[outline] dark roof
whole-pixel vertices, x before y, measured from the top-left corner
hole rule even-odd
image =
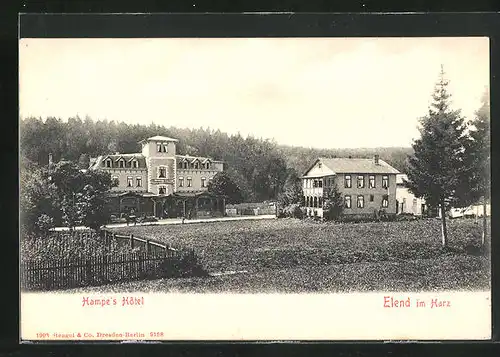
[[[187,160],[187,161],[192,163],[193,162],[196,160],[198,160],[202,162],[209,161],[216,163],[220,163],[224,161],[217,160],[207,157],[194,156],[186,155],[176,155],[176,158],[179,160]]]
[[[121,153],[117,154],[103,155],[96,158],[90,168],[106,168],[104,162],[108,158],[112,159],[113,164],[113,168],[119,168],[115,162],[122,158],[125,160],[125,168],[132,168],[132,160],[137,159],[139,168],[146,168],[146,161],[144,156],[140,153],[122,154]],[[92,158],[91,161],[92,163]]]

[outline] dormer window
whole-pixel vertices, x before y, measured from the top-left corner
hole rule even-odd
[[[125,166],[125,162],[122,158],[120,161],[119,159],[118,165],[119,163],[119,168],[124,168]]]
[[[178,168],[181,169],[183,168],[183,163],[181,162],[178,163]]]
[[[206,169],[210,169],[210,161],[206,161],[204,165],[205,170]]]
[[[105,162],[105,166],[108,168],[112,168],[112,161],[111,159],[107,159]]]
[[[199,169],[199,165],[200,165],[198,161],[197,160],[194,164],[194,168],[197,169]]]
[[[188,164],[185,160],[183,163],[183,168],[186,169],[188,168]]]
[[[132,162],[132,167],[134,168],[138,168],[138,161],[134,159]]]
[[[161,152],[166,153],[167,151],[167,143],[165,143],[157,142],[156,147],[157,145],[157,152]]]

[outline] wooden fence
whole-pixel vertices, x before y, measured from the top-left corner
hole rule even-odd
[[[49,237],[30,240],[23,243],[21,251],[20,278],[21,289],[30,290],[49,290],[101,285],[110,283],[143,279],[151,279],[168,277],[177,274],[175,270],[182,269],[179,264],[186,256],[192,262],[196,262],[194,250],[177,250],[165,244],[132,235],[123,235],[108,231],[102,231],[98,233],[90,231],[79,231],[77,232],[52,232]]]
[[[123,246],[127,246],[131,249],[137,249],[144,252],[149,253],[160,253],[166,251],[176,251],[176,249],[171,247],[167,244],[162,243],[152,240],[132,235],[134,234],[127,235],[119,234],[109,231],[103,230],[102,232],[104,245],[109,247],[112,240],[117,241],[119,245]]]
[[[98,256],[83,258],[59,259],[39,261],[34,260],[21,262],[20,271],[21,288],[28,290],[50,290],[102,285],[110,283],[147,279],[156,279],[170,276],[177,272],[168,271],[173,262],[186,255],[171,251],[166,251],[162,253],[152,253],[138,252],[116,255]],[[194,252],[190,251],[186,254],[194,255]]]

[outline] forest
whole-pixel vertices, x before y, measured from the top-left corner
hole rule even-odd
[[[53,154],[54,161],[66,160],[84,163],[90,157],[116,152],[125,153],[140,152],[141,148],[139,142],[145,138],[157,135],[169,136],[178,139],[177,154],[184,154],[206,156],[225,161],[225,170],[241,190],[245,201],[252,202],[275,199],[283,189],[287,178],[299,176],[319,157],[350,157],[369,158],[376,154],[400,171],[405,171],[406,158],[413,153],[412,147],[339,149],[329,148],[322,149],[279,145],[274,140],[243,136],[239,134],[232,135],[209,128],[201,128],[195,129],[172,127],[157,124],[143,125],[103,120],[94,120],[88,117],[83,119],[77,116],[65,120],[53,117],[43,118],[28,117],[20,119],[20,145],[21,169],[27,165],[47,165],[49,152]]]

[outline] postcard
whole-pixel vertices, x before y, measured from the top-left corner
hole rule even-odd
[[[373,38],[335,37],[236,38],[19,38],[20,151],[20,341],[126,341],[229,340],[233,341],[390,340],[490,340],[491,326],[489,39],[485,37],[415,37]]]

